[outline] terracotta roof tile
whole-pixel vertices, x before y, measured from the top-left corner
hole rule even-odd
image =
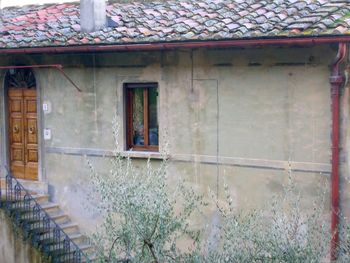
[[[350,35],[350,0],[344,0],[195,0],[172,0],[161,2],[155,0],[154,2],[143,2],[115,3],[107,5],[108,27],[100,31],[91,33],[81,33],[79,14],[79,3],[55,4],[6,8],[2,10],[0,38],[0,48],[15,48],[26,47],[108,44],[119,44],[145,42],[185,41],[194,40],[233,39],[262,37],[315,36],[338,35]]]

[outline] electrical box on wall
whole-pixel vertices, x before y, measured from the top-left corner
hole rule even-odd
[[[51,136],[52,138],[51,133],[51,129],[45,128],[44,131],[44,140],[51,140]]]

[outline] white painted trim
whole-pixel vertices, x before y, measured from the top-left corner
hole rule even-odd
[[[293,171],[317,173],[329,175],[331,171],[331,164],[327,163],[300,162],[280,160],[268,159],[243,158],[241,157],[231,157],[211,155],[185,154],[170,154],[169,159],[175,162],[202,163],[200,164],[222,165],[243,167],[250,168],[276,170],[283,170],[288,171],[289,168]],[[53,154],[61,154],[81,156],[111,157],[115,156],[114,151],[113,150],[109,150],[90,148],[82,148],[60,147],[47,147],[45,152]],[[131,151],[122,151],[121,154],[124,157],[149,159],[147,158],[156,159],[163,159],[163,155],[161,153],[153,152]]]
[[[187,162],[197,162],[211,164],[227,165],[247,167],[258,168],[270,169],[281,170],[286,170],[290,169],[293,171],[297,171],[312,172],[329,174],[331,171],[331,164],[324,163],[302,162],[289,161],[268,159],[240,158],[242,157],[231,157],[219,156],[217,159],[217,156],[202,155],[180,154],[171,154],[171,160]]]

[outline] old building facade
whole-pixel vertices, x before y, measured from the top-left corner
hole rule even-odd
[[[157,163],[165,150],[171,155],[170,179],[185,178],[199,191],[207,195],[208,187],[221,196],[224,180],[229,184],[237,209],[258,207],[267,202],[275,194],[281,192],[288,179],[288,172],[292,172],[301,191],[305,196],[302,203],[305,210],[311,205],[308,196],[313,196],[321,185],[328,185],[330,197],[335,198],[330,189],[334,184],[334,129],[334,99],[330,81],[339,75],[340,100],[339,151],[340,201],[343,215],[350,215],[348,190],[349,186],[349,97],[347,77],[348,53],[340,54],[342,48],[345,52],[349,41],[350,23],[345,13],[350,11],[347,1],[319,3],[304,17],[316,17],[325,8],[333,9],[327,17],[341,17],[324,31],[325,21],[311,23],[303,29],[298,26],[298,14],[288,15],[292,22],[288,23],[275,12],[272,19],[258,24],[259,18],[251,18],[254,27],[233,18],[240,9],[238,1],[202,1],[196,4],[186,1],[179,4],[169,1],[156,8],[151,3],[117,4],[107,6],[109,28],[95,33],[81,33],[76,20],[78,6],[73,4],[9,9],[4,26],[0,52],[2,86],[0,100],[1,135],[0,139],[2,176],[9,171],[29,188],[45,193],[86,233],[93,232],[100,216],[86,209],[89,174],[85,158],[91,159],[101,173],[108,167],[108,159],[113,157],[114,146],[112,120],[119,122],[119,151],[141,164],[149,158]],[[215,208],[213,203],[206,212],[205,222],[211,222],[215,216]],[[140,9],[148,20],[138,23],[132,12]],[[179,22],[160,27],[161,20],[172,15]],[[265,14],[275,9],[268,6],[258,8],[247,6],[253,13],[263,9]],[[299,8],[289,1],[280,7],[288,14],[289,8]],[[338,206],[332,198],[324,210],[330,214],[332,204]],[[191,22],[185,19],[184,11],[192,12]],[[222,24],[214,24],[216,35],[210,31],[212,20]],[[345,57],[337,65],[335,61],[337,54]],[[195,27],[200,27],[200,21],[207,27],[194,32]],[[270,31],[257,30],[264,25],[271,27]],[[53,40],[40,34],[47,31]],[[252,32],[259,33],[259,37],[252,37]],[[268,37],[268,32],[276,32],[272,37]],[[228,18],[225,11],[233,13]],[[45,19],[45,14],[54,20]],[[35,28],[24,28],[35,24]],[[233,28],[241,23],[241,28]]]

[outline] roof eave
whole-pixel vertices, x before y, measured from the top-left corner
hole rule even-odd
[[[20,54],[49,53],[96,52],[127,51],[134,51],[167,50],[183,48],[187,49],[204,48],[227,48],[234,47],[257,46],[280,45],[288,46],[289,45],[314,45],[325,44],[350,42],[350,35],[335,35],[329,36],[300,37],[251,38],[247,39],[215,40],[193,41],[169,42],[141,43],[115,44],[93,45],[63,46],[30,47],[22,48],[9,48],[0,49],[0,54]]]

